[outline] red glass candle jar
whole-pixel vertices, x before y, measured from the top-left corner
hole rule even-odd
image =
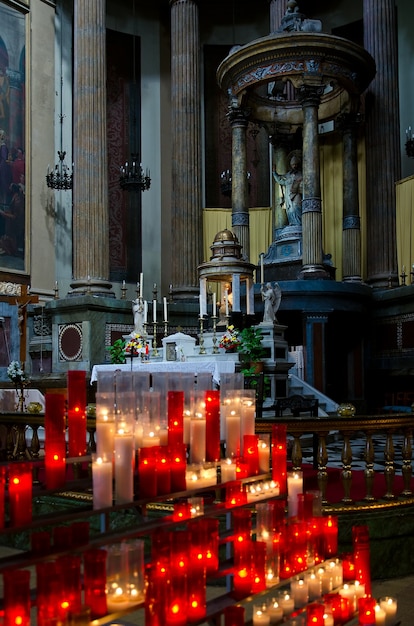
[[[367,595],[371,595],[371,582],[370,559],[370,552],[369,533],[368,526],[364,525],[360,525],[352,527],[353,548],[355,571],[355,580],[365,585],[365,592]]]
[[[0,467],[0,529],[4,528],[5,522],[5,494],[6,474],[7,474],[5,465]]]
[[[167,408],[168,430],[168,446],[173,446],[183,444],[184,430],[184,420],[183,416],[184,412],[184,391],[168,391],[167,398]]]
[[[166,495],[171,493],[171,465],[168,446],[155,446],[154,448],[156,456],[156,465],[157,495]]]
[[[33,492],[32,485],[32,468],[31,464],[27,463],[14,462],[9,465],[9,508],[10,522],[11,526],[18,526],[31,523],[32,519],[32,496]]]
[[[80,611],[82,605],[81,598],[81,560],[80,556],[74,555],[66,555],[56,559],[59,582],[59,618],[65,620],[69,612],[75,613]]]
[[[65,427],[65,398],[63,394],[46,394],[45,399],[45,480],[47,489],[58,489],[64,486],[66,481],[66,450]]]
[[[307,621],[306,622],[308,626],[324,626],[324,617],[325,609],[323,604],[317,603],[312,603],[307,606],[306,611],[306,617]]]
[[[173,446],[169,446],[170,450],[169,455],[171,462],[170,468],[171,480],[171,491],[174,492],[186,491],[186,445],[182,444]]]
[[[69,370],[67,374],[67,391],[68,413],[68,452],[70,457],[86,456],[86,442],[87,438],[86,419],[86,371],[78,370]]]
[[[57,566],[54,561],[39,562],[36,566],[36,594],[37,622],[38,626],[47,626],[58,623],[57,615],[59,611],[59,592],[60,592]]]
[[[4,614],[4,626],[30,626],[30,610],[31,606],[30,597],[30,570],[6,570],[3,572],[4,592],[4,600],[3,604]]]
[[[243,438],[243,442],[244,458],[247,465],[247,472],[248,476],[254,476],[259,474],[259,448],[258,450],[259,437],[256,435],[252,435],[246,434]]]
[[[227,607],[224,611],[225,626],[244,626],[245,622],[245,607],[237,605]]]
[[[375,611],[376,600],[372,596],[368,595],[358,599],[358,618],[360,626],[375,626],[376,622]]]
[[[106,566],[107,552],[103,549],[90,549],[83,553],[84,590],[84,604],[89,607],[92,619],[97,619],[107,614],[106,587]]]
[[[149,447],[139,449],[138,462],[139,488],[139,498],[146,498],[155,497],[157,494],[156,460],[156,447]]]
[[[206,436],[206,462],[215,462],[219,460],[221,455],[220,446],[220,390],[208,390],[205,394]]]
[[[287,437],[286,424],[274,424],[272,428],[272,479],[279,485],[280,495],[287,494],[287,443],[286,445]]]

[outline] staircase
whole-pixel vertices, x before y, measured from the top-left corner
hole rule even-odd
[[[321,416],[334,415],[337,413],[338,403],[335,402],[293,373],[289,373],[288,378],[288,396],[298,394],[307,397],[318,399],[319,403],[318,415]]]

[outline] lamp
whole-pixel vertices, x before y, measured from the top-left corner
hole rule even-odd
[[[51,172],[48,165],[48,171],[46,177],[47,187],[58,190],[68,190],[72,189],[73,183],[73,175],[70,171],[64,160],[66,155],[66,151],[58,151],[59,163],[55,165],[54,169]]]
[[[46,178],[47,186],[52,189],[59,190],[70,190],[73,186],[73,174],[65,162],[66,151],[62,150],[63,138],[63,121],[65,116],[63,113],[63,63],[62,59],[63,51],[63,29],[61,24],[61,39],[60,43],[61,57],[60,64],[61,68],[60,85],[60,113],[59,117],[60,125],[60,150],[58,151],[59,161],[51,171],[48,166]]]
[[[120,175],[119,179],[120,187],[124,190],[132,192],[141,192],[149,189],[151,184],[150,174],[148,168],[144,174],[143,165],[139,161],[139,156],[136,147],[137,132],[136,123],[136,115],[137,105],[136,96],[137,92],[136,77],[136,37],[134,31],[133,38],[133,84],[132,88],[133,124],[133,131],[132,135],[133,141],[133,149],[130,156],[130,159],[120,166]],[[135,0],[133,1],[133,21],[135,30]]]
[[[406,131],[406,140],[405,147],[407,156],[411,158],[414,158],[414,133],[412,133],[412,130],[410,125]]]

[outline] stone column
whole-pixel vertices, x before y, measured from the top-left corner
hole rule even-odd
[[[382,288],[398,285],[397,255],[396,249],[395,184],[401,177],[398,81],[397,25],[395,0],[363,0],[364,31],[364,47],[375,59],[377,72],[365,95],[366,109],[366,171],[367,249],[367,280],[373,287]]]
[[[199,50],[200,52],[198,13],[197,3],[192,0],[171,0],[171,96],[172,118],[172,196],[171,200],[172,220],[172,278],[174,297],[183,299],[196,297],[198,290],[197,266],[203,261],[202,232],[201,187],[202,174],[201,170],[200,71]]]
[[[270,33],[277,31],[281,24],[282,19],[285,14],[287,6],[287,0],[270,0]]]
[[[305,313],[303,315],[303,333],[305,340],[305,348],[304,352],[305,356],[305,378],[308,383],[323,393],[326,393],[326,365],[325,361],[326,347],[326,331],[329,318],[329,315],[325,313]]]
[[[330,277],[323,266],[322,235],[321,195],[320,176],[320,163],[318,137],[318,108],[323,87],[303,86],[300,90],[299,97],[302,105],[304,118],[303,127],[303,187],[302,220],[303,264],[299,277],[303,279],[325,279]]]
[[[357,137],[358,119],[357,115],[352,113],[341,116],[337,121],[337,125],[342,132],[343,144],[343,229],[342,246],[343,282],[361,282],[361,241],[358,188]]]
[[[98,295],[113,296],[109,279],[109,253],[107,148],[106,133],[107,118],[106,113],[106,43],[105,28],[106,6],[105,0],[75,0],[74,7],[74,156],[73,197],[73,273],[72,292],[68,295],[81,295],[87,293]]]
[[[230,107],[229,112],[229,116],[232,128],[232,228],[238,239],[242,247],[242,258],[248,260],[250,255],[249,230],[248,191],[247,168],[247,130],[249,113],[247,110],[237,107]]]

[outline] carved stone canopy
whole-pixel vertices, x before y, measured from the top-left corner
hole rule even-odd
[[[320,124],[331,120],[339,113],[349,111],[358,104],[360,94],[365,90],[375,75],[375,61],[364,48],[346,39],[323,33],[294,31],[273,33],[268,36],[255,40],[243,46],[234,47],[218,67],[217,78],[219,86],[228,94],[231,108],[248,107],[251,113],[250,121],[276,126],[283,125],[293,132],[304,123],[301,96],[315,92],[319,99],[318,116]],[[289,91],[284,89],[288,81],[295,87]]]
[[[237,237],[231,230],[225,229],[216,234],[213,242],[210,247],[212,254],[209,262],[205,262],[198,266],[199,277],[221,282],[231,282],[235,274],[240,276],[240,279],[253,278],[253,272],[256,266],[243,260],[242,255],[242,247]]]

